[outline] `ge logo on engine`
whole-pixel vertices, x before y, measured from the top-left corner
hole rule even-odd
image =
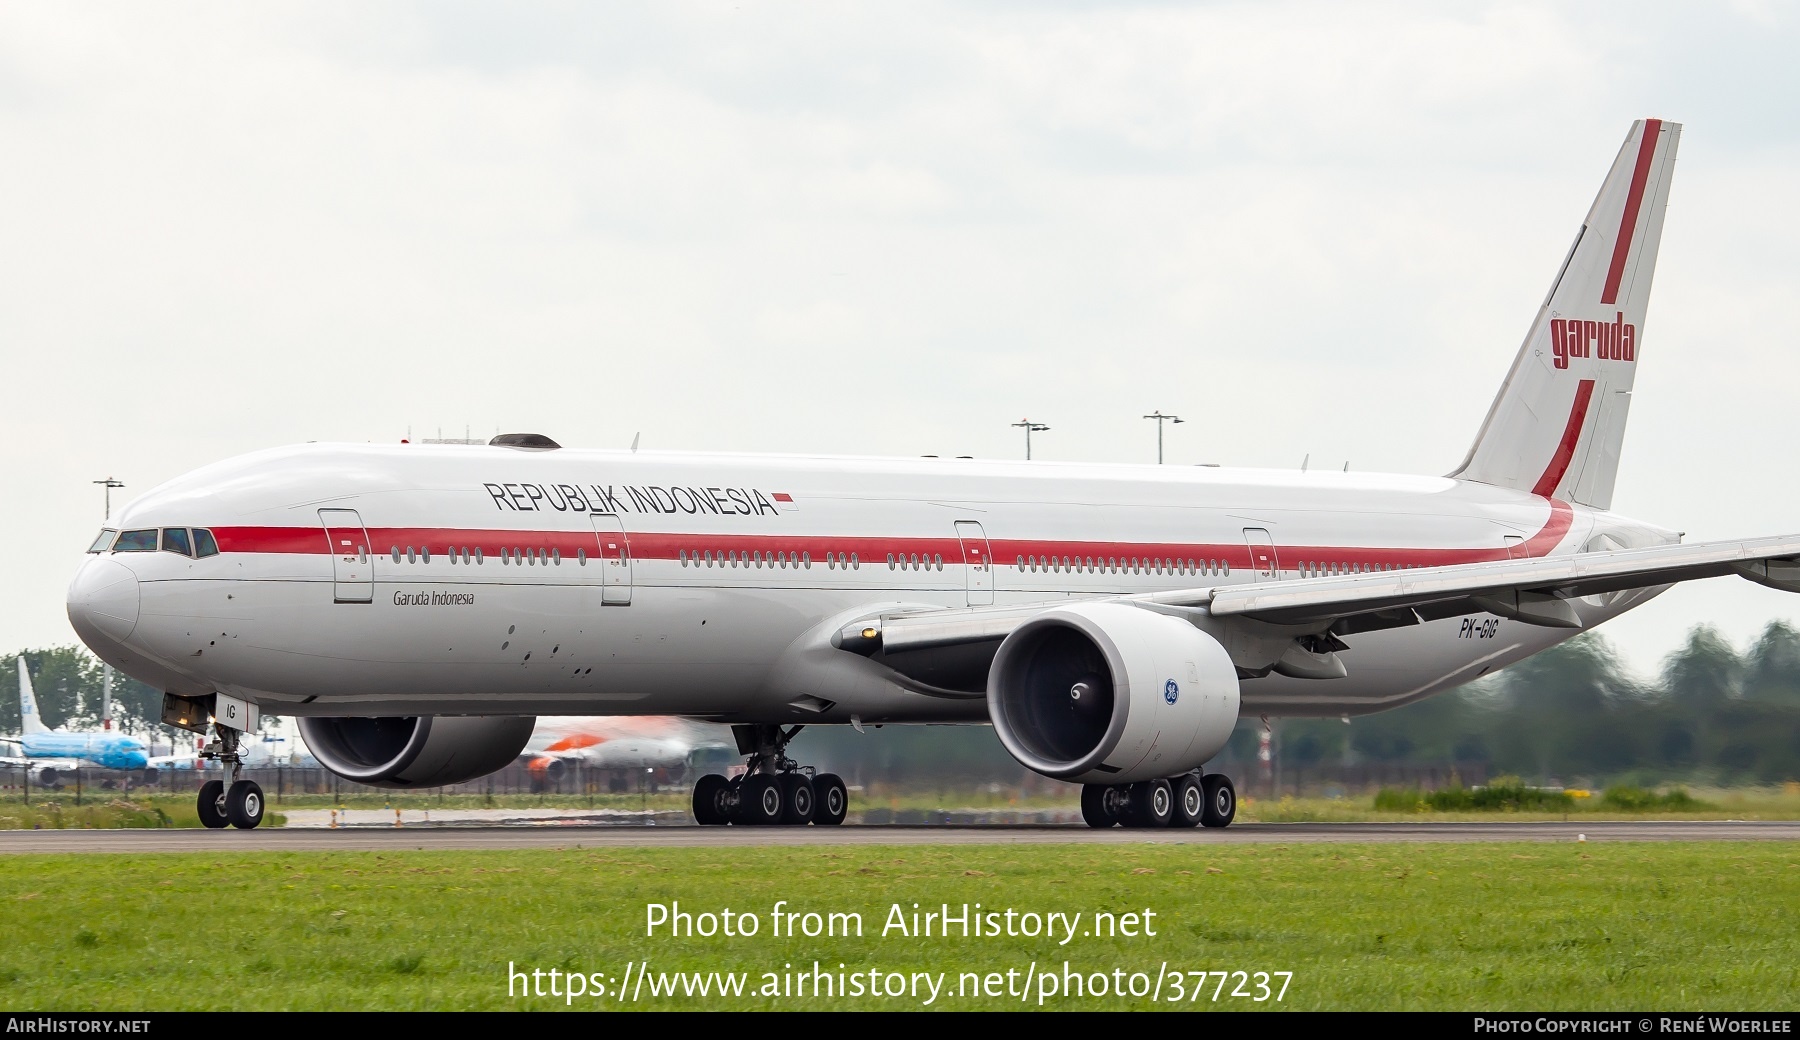
[[[1179,686],[1175,680],[1171,679],[1165,683],[1164,692],[1164,698],[1167,704],[1171,705],[1175,704],[1178,698],[1179,690]]]

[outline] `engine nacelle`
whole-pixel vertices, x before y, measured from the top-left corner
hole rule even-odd
[[[298,721],[301,735],[316,758],[328,770],[345,779],[375,787],[402,789],[456,784],[496,772],[516,759],[533,733],[536,717],[423,716],[415,717],[301,717]]]
[[[1178,618],[1119,603],[1085,603],[1048,610],[1015,629],[1002,643],[990,669],[987,695],[990,717],[1003,744],[1023,765],[1045,775],[1071,782],[1113,784],[1175,776],[1204,764],[1224,747],[1237,723],[1240,697],[1238,675],[1225,649],[1213,637]]]

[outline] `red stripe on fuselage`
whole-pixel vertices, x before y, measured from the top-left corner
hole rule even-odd
[[[916,556],[954,566],[965,565],[962,543],[957,538],[805,535],[685,534],[634,532],[626,535],[631,557],[642,560],[677,560],[683,552],[706,568],[705,553],[713,553],[712,566],[743,566],[719,559],[725,555],[799,558],[804,553],[815,567],[824,568],[829,554],[856,555],[861,567],[882,567],[890,554],[910,560]],[[1241,571],[1254,567],[1245,543],[1150,543],[1032,539],[991,539],[992,563],[1006,567],[1024,559],[1035,568],[1072,566],[1108,566],[1115,569],[1182,568],[1191,560],[1201,567],[1225,565]],[[576,562],[579,552],[598,559],[598,540],[592,531],[535,531],[440,528],[369,528],[370,550],[377,556],[423,551],[442,556],[479,549],[491,564],[512,550],[558,550],[565,563]],[[1441,566],[1507,559],[1507,548],[1368,547],[1283,544],[1276,547],[1284,571],[1301,565],[1362,567]],[[321,528],[226,527],[212,529],[224,553],[330,554]],[[1572,526],[1572,509],[1554,499],[1545,526],[1523,544],[1526,556],[1548,555]]]
[[[1554,493],[1566,474],[1579,441],[1594,390],[1595,380],[1585,379],[1578,384],[1576,397],[1564,432],[1550,463],[1532,490],[1532,494],[1548,497]]]
[[[1662,120],[1648,119],[1645,123],[1627,200],[1603,290],[1601,303],[1611,305],[1615,303],[1625,267],[1634,237],[1643,195],[1659,138]]]

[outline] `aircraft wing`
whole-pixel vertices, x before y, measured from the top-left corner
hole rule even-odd
[[[1404,626],[1469,613],[1489,613],[1536,625],[1577,629],[1583,625],[1572,599],[1663,586],[1683,581],[1735,574],[1784,591],[1800,592],[1800,534],[1770,538],[1670,545],[1318,578],[1295,579],[1094,598],[1141,605],[1149,609],[1224,619],[1238,618],[1301,633],[1337,636]],[[1039,603],[895,613],[846,625],[832,640],[842,650],[889,657],[910,652],[997,642],[1041,610],[1071,602],[1067,596]]]
[[[12,756],[0,756],[0,767],[27,767],[33,769],[51,769],[63,772],[70,772],[78,770],[90,770],[95,768],[92,763],[70,758],[32,758]]]
[[[1800,592],[1800,535],[1761,539],[1661,546],[1261,584],[1210,590],[1192,605],[1205,605],[1213,616],[1241,616],[1281,624],[1300,624],[1395,610],[1417,610],[1427,619],[1478,610],[1552,627],[1581,627],[1566,603],[1569,599],[1667,585],[1683,581],[1736,574],[1785,591]],[[1156,594],[1148,598],[1158,602],[1182,603],[1182,595]]]

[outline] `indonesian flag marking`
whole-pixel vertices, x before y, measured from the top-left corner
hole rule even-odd
[[[797,506],[792,495],[784,492],[773,492],[771,497],[778,508],[784,511],[793,511],[797,510]]]

